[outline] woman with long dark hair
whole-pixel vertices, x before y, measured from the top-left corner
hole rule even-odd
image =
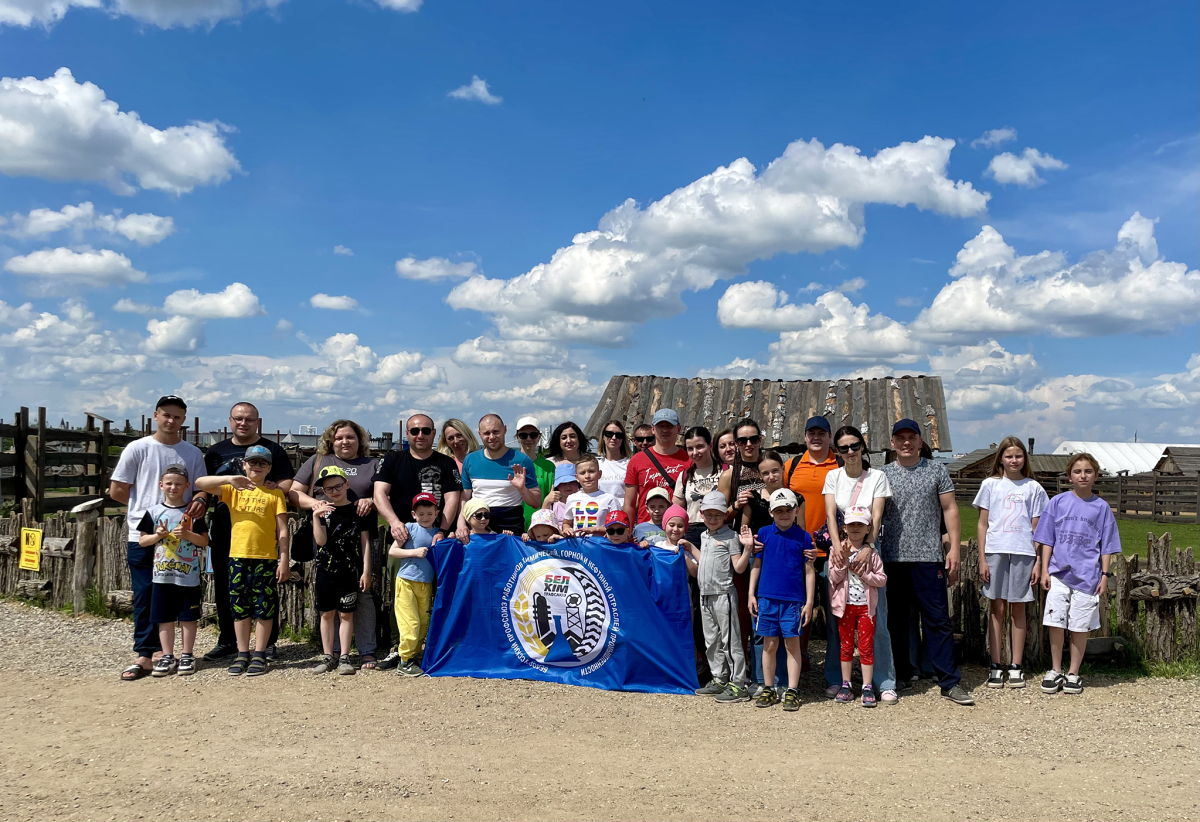
[[[562,423],[555,428],[550,438],[547,457],[556,466],[565,463],[575,464],[584,453],[590,453],[589,441],[580,426],[570,420]]]
[[[686,538],[694,545],[699,546],[700,537],[706,528],[700,512],[700,504],[705,494],[718,488],[722,467],[714,458],[712,447],[712,436],[705,426],[693,426],[684,432],[684,446],[693,464],[679,478],[676,484],[673,501],[687,510],[689,523]]]

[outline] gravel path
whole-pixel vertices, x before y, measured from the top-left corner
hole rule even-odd
[[[965,672],[979,705],[962,709],[939,698],[936,689],[922,689],[893,708],[870,711],[820,700],[819,676],[805,675],[805,703],[797,715],[692,697],[623,694],[539,683],[440,678],[402,679],[389,672],[317,677],[305,671],[311,648],[284,644],[282,663],[264,678],[236,680],[213,668],[190,677],[118,683],[117,674],[129,658],[130,624],[61,614],[0,601],[0,815],[7,819],[161,818],[165,819],[536,818],[670,818],[1169,819],[1198,818],[1200,719],[1195,681],[1090,679],[1083,697],[1045,697],[1037,689],[989,691],[978,667]],[[214,637],[205,631],[197,646],[206,649]]]

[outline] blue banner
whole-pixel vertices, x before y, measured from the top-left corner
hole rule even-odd
[[[422,666],[429,675],[542,680],[613,690],[691,694],[697,688],[686,567],[682,555],[656,548],[618,547],[603,538],[567,539],[551,544],[529,542],[507,535],[473,536],[466,546],[456,540],[442,540],[429,553],[439,579]]]

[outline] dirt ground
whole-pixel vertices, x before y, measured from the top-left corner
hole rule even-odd
[[[1022,691],[985,689],[978,667],[965,672],[979,704],[972,708],[955,707],[925,683],[895,707],[870,710],[824,701],[819,674],[805,674],[803,707],[796,715],[696,697],[624,694],[537,683],[441,678],[403,679],[390,672],[313,676],[308,646],[281,646],[282,662],[265,677],[235,679],[212,667],[193,676],[120,683],[131,624],[68,616],[0,602],[0,819],[639,819],[1197,819],[1200,766],[1200,714],[1196,681],[1089,679],[1083,696],[1043,696],[1034,685]],[[197,647],[212,644],[206,631]]]

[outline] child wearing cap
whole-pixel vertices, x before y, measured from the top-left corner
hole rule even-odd
[[[724,703],[745,702],[751,698],[746,686],[746,661],[741,640],[742,633],[738,616],[738,597],[734,582],[735,575],[744,572],[753,555],[754,543],[748,532],[741,538],[724,524],[729,505],[723,493],[712,490],[704,496],[700,508],[706,529],[701,536],[699,549],[689,543],[680,543],[691,555],[692,561],[688,563],[689,572],[697,577],[700,593],[700,605],[707,660],[714,679],[697,690],[697,694],[714,696],[716,701]]]
[[[491,511],[487,503],[481,499],[473,497],[462,505],[462,516],[469,528],[468,543],[472,536],[481,536],[495,533],[491,527]],[[511,531],[505,530],[505,534],[511,535]]]
[[[662,526],[663,516],[672,503],[671,494],[668,490],[660,487],[655,487],[646,494],[645,506],[651,520],[640,523],[634,528],[634,541],[645,547],[665,541],[666,536]]]
[[[186,512],[184,496],[190,485],[186,469],[181,464],[170,464],[164,469],[159,484],[165,502],[149,506],[138,525],[140,547],[155,547],[152,570],[151,621],[157,625],[162,654],[154,663],[152,675],[160,678],[176,671],[182,676],[195,673],[194,645],[201,608],[200,572],[204,550],[208,543],[207,527],[203,517],[194,521]],[[182,652],[178,660],[174,657],[175,627],[178,621],[182,635]]]
[[[608,540],[613,544],[622,546],[636,544],[631,541],[632,533],[628,517],[623,510],[610,511],[605,521],[605,533]]]
[[[579,491],[580,487],[576,474],[576,465],[565,461],[555,467],[553,483],[553,488],[543,501],[541,510],[550,510],[557,525],[565,524],[567,513],[566,500],[572,495]]]
[[[546,543],[559,541],[563,538],[551,512],[544,509],[535,512],[531,520],[530,528],[521,538],[527,542],[532,541]]]
[[[374,514],[359,516],[355,503],[348,499],[349,483],[348,475],[341,467],[331,465],[322,467],[314,484],[322,489],[324,497],[313,510],[313,541],[316,548],[315,605],[321,616],[320,628],[323,654],[313,673],[326,673],[334,669],[333,651],[336,632],[341,652],[336,668],[339,675],[350,675],[356,673],[348,654],[354,631],[354,618],[360,592],[371,587],[370,536]]]
[[[600,490],[601,469],[597,458],[591,454],[585,454],[574,466],[580,489],[567,497],[562,525],[568,536],[602,536],[605,532],[605,522],[610,511],[623,510],[623,501],[610,493]]]
[[[852,506],[843,514],[844,530],[830,556],[827,574],[830,588],[830,607],[838,622],[842,684],[835,697],[837,702],[846,703],[852,701],[851,678],[856,636],[862,673],[862,706],[875,707],[877,701],[873,690],[875,622],[880,590],[887,582],[882,561],[875,550],[866,549],[867,567],[860,575],[849,567],[859,558],[872,525],[872,510],[864,506]]]
[[[408,538],[403,546],[393,543],[388,556],[401,560],[395,576],[394,612],[399,635],[398,652],[401,658],[396,671],[400,676],[420,676],[423,672],[419,664],[428,630],[435,589],[435,571],[427,556],[438,534],[438,506],[436,497],[431,492],[422,492],[413,497],[411,506],[415,522],[406,523]]]
[[[782,699],[784,711],[797,711],[800,705],[798,686],[801,669],[799,638],[802,629],[811,620],[815,590],[815,571],[804,552],[813,548],[811,537],[797,522],[798,497],[791,491],[782,487],[771,495],[769,504],[774,523],[759,530],[757,540],[763,546],[761,554],[754,559],[749,582],[749,611],[756,619],[755,631],[764,638],[762,659],[764,686],[755,701],[757,707],[770,707],[781,701],[774,687],[777,649],[781,636],[786,650],[788,687]],[[743,541],[752,540],[749,527],[743,526]]]
[[[197,489],[215,494],[228,508],[231,521],[229,576],[229,596],[238,651],[237,656],[228,669],[230,675],[261,675],[267,673],[266,649],[278,608],[277,585],[290,577],[289,532],[287,520],[287,502],[282,490],[264,487],[272,465],[272,452],[260,444],[246,448],[242,463],[243,474],[199,477],[194,481]],[[250,651],[251,622],[253,618],[255,649]]]

